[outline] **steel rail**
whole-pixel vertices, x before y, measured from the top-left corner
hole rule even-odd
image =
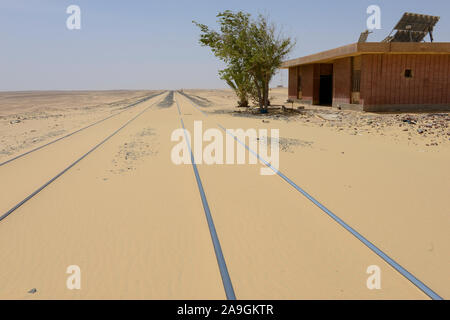
[[[201,198],[203,207],[207,221],[218,265],[227,299],[230,300],[236,300],[235,294],[224,256],[222,250],[221,246],[214,223],[210,209],[203,186],[198,170],[188,137],[186,128],[183,121],[181,111],[177,100],[175,96],[175,100],[180,118],[181,125],[184,131],[184,133],[189,152],[190,152],[191,163],[193,168],[196,179],[197,184]]]
[[[91,124],[81,128],[77,130],[66,135],[49,142],[26,152],[16,156],[10,159],[0,163],[0,167],[29,154],[62,140],[78,133],[87,129],[103,122],[124,112],[133,107],[139,104],[165,93],[165,91],[158,94],[153,94],[142,99],[138,101],[124,107],[122,111],[111,115],[103,119],[97,121]]]
[[[157,103],[160,101],[156,101],[147,107],[125,123],[117,129],[96,145],[59,173],[29,195],[10,209],[2,215],[0,217],[0,222],[7,218],[11,214],[35,196],[49,185],[56,180],[82,160],[102,145],[119,132],[144,113]]]
[[[443,298],[417,278],[411,273],[367,239],[358,232],[312,196],[281,172],[275,168],[258,154],[226,129],[221,124],[217,123],[218,126],[227,134],[234,138],[239,143],[255,156],[275,173],[309,200],[335,221],[359,240],[392,267],[430,298],[434,300],[443,300]],[[192,102],[191,99],[187,99],[191,105],[201,112],[204,116],[208,117],[208,115]]]

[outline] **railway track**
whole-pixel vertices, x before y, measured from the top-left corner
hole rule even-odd
[[[2,221],[27,202],[34,197],[49,185],[60,177],[93,152],[127,126],[159,102],[161,101],[159,100],[153,103],[149,106],[127,121],[121,126],[110,134],[105,138],[81,156],[60,172],[30,194],[7,211],[0,216],[0,222]],[[139,101],[132,105],[133,106],[141,103],[165,93],[165,92],[155,95],[150,98],[142,99],[139,103]],[[103,121],[107,119],[106,117]]]
[[[55,143],[65,139],[83,131],[87,129],[95,126],[107,120],[117,116],[122,113],[142,103],[160,95],[166,92],[165,91],[161,93],[152,94],[133,103],[124,107],[123,107],[121,111],[104,118],[86,126],[79,129],[47,143],[43,145],[39,146],[5,161],[0,163],[0,167],[5,165],[25,156],[34,152],[42,149]]]
[[[188,138],[186,128],[185,128],[180,107],[175,96],[175,102],[177,106],[178,112],[180,118],[180,122],[183,129],[190,154],[192,166],[194,171],[195,176],[198,188],[202,201],[203,207],[207,221],[214,249],[220,272],[226,296],[228,300],[236,300],[236,296],[234,290],[220,243],[214,223],[210,209],[203,186],[194,157]]]
[[[269,163],[242,141],[228,131],[221,124],[217,123],[217,126],[227,134],[233,137],[235,141],[239,143],[292,187],[300,193],[347,231],[355,237],[373,252],[375,253],[429,297],[437,300],[442,298],[436,293],[377,247],[328,209],[312,196],[285,175],[278,170],[272,167]],[[234,288],[228,270],[226,262],[215,226],[213,218],[201,177],[194,158],[190,143],[188,141],[188,149],[190,153],[192,166],[206,219],[222,281],[223,286],[227,299],[232,300],[236,299]],[[11,214],[46,188],[49,185],[75,166],[81,161],[88,156],[149,109],[168,96],[155,102],[124,123],[105,138],[40,187],[26,197],[5,213],[0,216],[0,221],[4,220]],[[184,122],[180,106],[175,93],[174,100],[177,108],[181,126],[183,128],[186,140],[187,142],[187,130]],[[209,115],[189,99],[184,99],[189,101],[192,106],[206,117]],[[164,93],[152,96],[157,97]]]
[[[368,248],[382,259],[416,287],[433,300],[443,300],[443,298],[411,273],[383,251],[353,228],[338,216],[335,214],[302,188],[280,171],[275,168],[258,154],[257,152],[253,150],[244,142],[240,140],[219,123],[215,124],[228,135],[230,135],[235,141],[241,145],[269,168],[277,175],[297,191],[305,197],[337,223],[361,242]],[[186,93],[183,93],[189,103],[204,116],[208,118],[208,114],[195,105],[192,99],[190,99]]]

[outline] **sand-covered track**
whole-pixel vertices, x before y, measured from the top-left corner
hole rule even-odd
[[[196,178],[191,163],[177,166],[169,160],[175,143],[170,138],[175,130],[181,130],[177,107],[160,108],[156,105],[50,185],[0,224],[0,260],[8,262],[0,265],[0,298],[59,299],[225,299],[226,294]],[[349,233],[279,176],[260,176],[259,171],[264,165],[210,165],[198,164],[197,168],[234,289],[239,299],[427,299],[426,295]],[[408,236],[405,230],[415,226],[404,218],[401,225],[394,223],[404,212],[415,213],[398,207],[367,215],[374,204],[363,200],[364,207],[356,210],[340,206],[334,199],[358,201],[358,194],[350,193],[337,196],[326,192],[328,185],[339,181],[343,184],[351,184],[354,190],[361,189],[357,179],[320,174],[330,166],[339,171],[345,168],[339,157],[351,162],[357,170],[357,149],[338,149],[336,157],[331,152],[319,151],[321,131],[309,136],[303,126],[279,122],[212,114],[209,110],[222,106],[222,102],[208,94],[203,95],[215,103],[211,109],[202,109],[209,117],[204,117],[185,97],[176,93],[185,129],[192,134],[195,121],[202,120],[204,130],[215,128],[224,137],[230,137],[216,126],[218,122],[228,129],[245,128],[280,128],[280,137],[306,139],[314,142],[310,147],[292,146],[292,153],[281,151],[280,170],[293,181],[299,181],[303,187],[357,230],[376,243],[419,278],[447,298],[446,279],[441,277],[441,286],[429,274],[446,275],[445,270],[437,268],[435,256],[445,248],[445,242],[426,233],[426,225],[439,221],[430,209],[423,224],[425,235],[434,244],[424,256],[413,237],[425,237],[418,232]],[[97,126],[0,168],[0,175],[9,186],[0,186],[0,212],[4,212],[58,173],[130,118],[149,105],[153,100]],[[82,273],[82,290],[67,290],[65,272],[68,265],[79,265]],[[381,273],[381,290],[369,290],[366,286],[367,277],[366,268],[371,265],[379,265]],[[138,161],[131,163],[124,161],[126,154],[136,148],[152,154],[138,154]],[[402,254],[410,248],[424,263],[405,260]],[[390,205],[396,203],[375,189],[372,193],[378,203],[381,195]],[[369,227],[359,224],[348,212],[358,213]],[[31,178],[29,167],[45,173]],[[332,136],[327,136],[326,143],[341,146]],[[380,221],[383,215],[390,215],[392,220]],[[376,234],[377,228],[394,230]],[[395,243],[402,243],[406,238],[408,245],[395,247]],[[342,186],[334,185],[334,192],[338,194]],[[373,177],[367,183],[374,184],[380,181]],[[319,181],[322,185],[317,188],[310,181]],[[314,174],[309,182],[306,172]],[[314,158],[311,162],[307,156],[313,153]],[[33,288],[38,290],[33,294],[27,293]],[[151,133],[141,138],[141,132]],[[332,158],[328,163],[320,158]],[[8,204],[10,198],[16,199],[14,203]],[[374,166],[373,162],[359,161]],[[286,162],[289,156],[295,161]],[[34,181],[32,188],[26,185]],[[437,234],[443,229],[435,228]]]
[[[11,214],[39,193],[49,185],[60,177],[89,155],[122,130],[156,104],[159,101],[153,103],[141,111],[136,115],[127,121],[101,141],[65,168],[26,197],[0,216],[0,222],[5,219]],[[138,105],[152,98],[148,98],[135,104]],[[151,96],[153,98],[161,94]]]
[[[225,259],[217,233],[213,218],[211,212],[206,195],[199,172],[197,166],[195,162],[194,156],[189,142],[187,142],[191,160],[192,166],[196,180],[207,222],[216,257],[224,288],[226,295],[228,300],[236,300],[236,296],[229,273]],[[186,129],[183,120],[182,113],[179,105],[175,97],[175,102],[177,106],[178,113],[180,118],[181,126],[183,128],[186,140],[188,141]]]
[[[256,152],[248,147],[249,146],[237,138],[234,134],[230,133],[227,129],[220,125],[218,126],[227,134],[232,136],[237,142],[245,147],[248,151],[254,155],[263,163],[296,190],[313,203],[331,218],[347,231],[351,233],[355,237],[380,257],[402,275],[428,296],[434,300],[442,300],[442,297],[435,292],[424,283],[417,278],[393,259],[381,250],[357,231],[340,218],[307,192],[302,188],[300,187],[294,182],[264,159]]]
[[[250,153],[251,153],[256,157],[266,166],[273,170],[276,175],[281,178],[297,191],[302,194],[305,198],[311,202],[324,213],[331,218],[368,248],[396,271],[403,277],[412,283],[417,288],[429,297],[433,299],[439,300],[443,298],[423,282],[417,278],[393,259],[353,228],[312,196],[276,168],[274,168],[256,152],[248,147],[246,143],[240,140],[219,123],[215,123],[226,135],[230,135],[235,140]],[[191,99],[186,99],[191,105],[205,117],[211,116],[193,103]]]
[[[180,94],[187,98],[194,103],[202,107],[206,108],[211,106],[212,104],[212,102],[206,98],[197,95],[191,94],[189,94],[183,91],[176,91]]]
[[[0,265],[0,298],[59,299],[220,299],[226,298],[194,175],[191,166],[174,166],[168,157],[173,146],[169,141],[172,131],[181,127],[176,108],[160,109],[155,105],[90,155],[50,185],[0,224],[0,260],[9,262]],[[126,143],[130,146],[141,138],[144,142],[143,149],[157,151],[151,155],[141,157],[134,165],[133,170],[127,170],[128,163],[119,160],[117,168],[113,161]],[[74,145],[81,136],[86,136],[79,142],[86,145],[86,141],[99,141],[100,134],[110,133],[121,122],[147,107],[153,100],[124,115],[76,138],[71,138],[67,141]],[[14,163],[10,169],[23,168],[34,162],[42,163],[57,149],[62,150],[66,144],[56,144],[44,153],[38,152]],[[67,290],[65,270],[70,265],[79,265],[82,273],[82,290]],[[141,133],[151,127],[152,135],[141,137]],[[38,290],[33,294],[26,293],[33,288]],[[17,177],[13,182],[20,183],[21,178]],[[125,168],[123,172],[113,170]],[[7,172],[1,169],[0,175]],[[65,163],[72,158],[66,157]]]
[[[174,103],[174,91],[170,91],[168,95],[165,98],[165,99],[158,104],[158,107],[163,108],[170,108]]]
[[[165,92],[160,92],[158,93],[153,93],[135,102],[119,109],[122,110],[118,112],[104,118],[79,129],[63,136],[42,145],[25,152],[5,161],[0,163],[0,167],[12,162],[13,161],[23,157],[34,152],[42,149],[48,146],[74,135],[87,129],[97,125],[122,113],[142,103],[160,95]]]

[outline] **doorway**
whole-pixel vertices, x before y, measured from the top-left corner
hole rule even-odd
[[[333,86],[333,76],[331,75],[321,75],[320,77],[319,102],[320,105],[328,106],[332,106]]]

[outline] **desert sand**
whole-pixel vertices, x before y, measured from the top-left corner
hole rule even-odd
[[[68,133],[118,112],[128,104],[132,103],[138,99],[146,97],[152,93],[148,91],[57,91],[13,92],[0,92],[0,162],[4,159],[9,159],[11,155],[26,151]]]
[[[199,191],[191,164],[175,166],[170,157],[174,143],[170,139],[172,132],[181,127],[180,116],[191,133],[195,120],[202,120],[204,129],[223,127],[230,129],[280,129],[280,171],[444,298],[450,298],[450,233],[449,189],[450,135],[448,114],[376,114],[309,106],[297,111],[298,105],[285,104],[287,89],[277,87],[271,94],[272,111],[266,116],[235,108],[236,98],[230,90],[183,90],[184,94],[154,91],[78,93],[0,93],[0,163],[113,114],[118,115],[0,167],[0,215],[9,210],[124,124],[128,125],[0,222],[0,299],[225,299],[225,294]],[[198,168],[237,299],[429,299],[426,295],[280,177],[259,175],[260,165],[202,165]],[[366,268],[375,264],[381,268],[381,290],[368,290]],[[81,290],[68,290],[66,268],[77,264],[81,269]],[[125,108],[145,97],[152,99]],[[282,105],[293,110],[275,109]]]

